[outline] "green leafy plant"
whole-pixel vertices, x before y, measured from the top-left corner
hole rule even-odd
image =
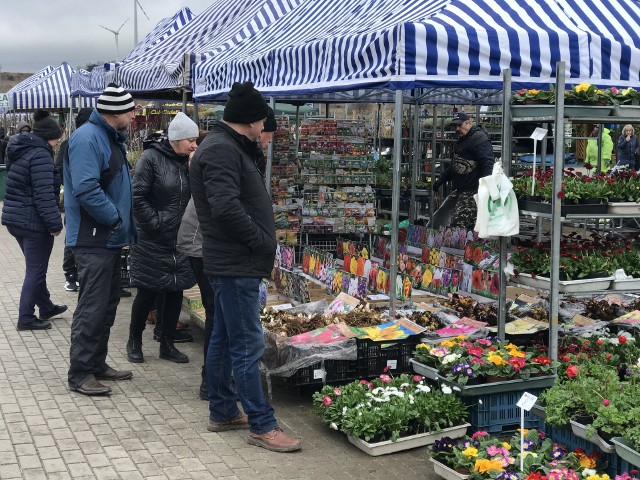
[[[597,104],[599,103],[608,104],[610,99],[605,95],[604,91],[593,85],[588,83],[583,83],[574,86],[570,89],[565,90],[565,104]]]
[[[517,91],[511,96],[511,104],[524,104],[539,103],[543,104],[548,103],[555,104],[555,92],[552,85],[549,90],[531,89],[522,89]]]
[[[404,374],[393,378],[385,373],[370,382],[367,380],[355,381],[342,387],[325,386],[313,395],[314,410],[321,416],[324,423],[351,436],[369,441],[397,440],[401,436],[440,430],[464,423],[467,415],[467,409],[459,398],[454,395],[451,388],[444,386],[440,389],[426,385],[424,378],[418,375],[411,376]]]

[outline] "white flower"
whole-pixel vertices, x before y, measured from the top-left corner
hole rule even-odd
[[[585,468],[582,473],[582,474],[585,478],[596,474],[596,470],[587,468]]]
[[[454,386],[453,389],[455,391],[460,392],[461,390],[458,386]]]
[[[422,392],[427,393],[429,393],[431,390],[432,389],[428,386],[424,385],[416,385],[416,393]]]
[[[442,392],[447,395],[451,394],[453,390],[449,386],[445,385],[442,385],[441,388]]]
[[[409,387],[410,385],[408,383],[404,383],[400,385],[400,389],[404,389]]]
[[[343,417],[345,414],[346,416],[346,414],[348,410],[349,409],[345,406],[344,405],[342,412]]]
[[[408,398],[411,404],[415,403],[414,402],[414,398],[416,398],[412,395],[410,394],[409,393]]]
[[[362,416],[362,412],[360,410],[358,413],[358,416]]]
[[[338,430],[338,427],[336,423],[332,422],[330,425],[330,429],[331,428],[335,430]]]
[[[370,407],[372,406],[372,404],[369,400],[369,402],[367,402],[367,406]]]
[[[453,354],[449,354],[442,358],[441,364],[447,364],[452,363],[459,359],[461,356],[461,354],[451,353]]]
[[[376,395],[381,392],[385,390],[386,389],[382,387],[378,387],[371,391],[371,394]]]

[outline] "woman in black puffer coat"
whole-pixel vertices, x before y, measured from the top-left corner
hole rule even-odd
[[[129,340],[127,344],[127,355],[130,362],[139,363],[144,362],[141,340],[149,311],[153,309],[156,296],[160,293],[164,294],[162,330],[160,338],[160,357],[177,363],[187,363],[189,358],[174,347],[176,326],[180,313],[184,289],[190,288],[196,283],[188,258],[176,249],[177,235],[181,220],[191,195],[188,168],[189,155],[195,151],[199,130],[196,124],[183,113],[178,113],[168,127],[168,139],[151,143],[143,153],[136,166],[133,182],[133,203],[134,217],[138,234],[138,243],[131,247],[131,284],[138,289],[132,308]]]
[[[26,270],[20,298],[18,322],[17,326],[18,330],[41,330],[51,328],[51,324],[48,319],[66,310],[66,305],[53,305],[46,283],[46,274],[55,236],[59,235],[63,227],[57,201],[54,192],[54,176],[53,147],[58,146],[62,131],[58,123],[45,111],[38,110],[34,115],[34,123],[33,132],[17,134],[7,149],[8,167],[6,196],[2,210],[2,222],[18,242],[25,258]],[[39,308],[40,319],[35,316],[35,305]]]

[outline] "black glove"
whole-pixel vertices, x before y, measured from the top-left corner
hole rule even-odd
[[[433,183],[433,189],[434,191],[439,190],[439,189],[443,184],[444,183],[440,178]]]

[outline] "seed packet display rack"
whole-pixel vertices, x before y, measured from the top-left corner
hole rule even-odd
[[[614,117],[603,117],[597,106],[591,107],[592,115],[581,112],[579,116],[575,116],[570,109],[565,109],[564,99],[565,85],[565,62],[558,62],[556,67],[555,108],[537,116],[524,116],[529,114],[520,114],[518,109],[510,105],[509,95],[504,94],[503,111],[508,112],[503,119],[503,139],[502,155],[504,171],[509,175],[512,141],[512,125],[517,122],[536,123],[555,123],[555,132],[564,132],[565,121],[576,123],[609,123],[613,120],[617,123],[630,123],[637,122],[637,118]],[[548,218],[551,222],[551,266],[549,286],[549,356],[557,360],[559,291],[560,283],[559,275],[560,249],[560,242],[562,231],[562,223],[566,220],[585,218],[585,215],[561,215],[562,202],[558,195],[562,188],[564,160],[564,135],[554,135],[554,166],[559,166],[553,170],[553,193],[550,213],[534,213],[540,218]],[[499,315],[498,334],[503,339],[506,314],[506,278],[504,272],[506,266],[508,238],[500,237],[500,256],[501,288],[499,300]],[[511,92],[511,70],[504,70],[503,75],[504,92]],[[597,214],[589,217],[620,218],[619,215]]]

